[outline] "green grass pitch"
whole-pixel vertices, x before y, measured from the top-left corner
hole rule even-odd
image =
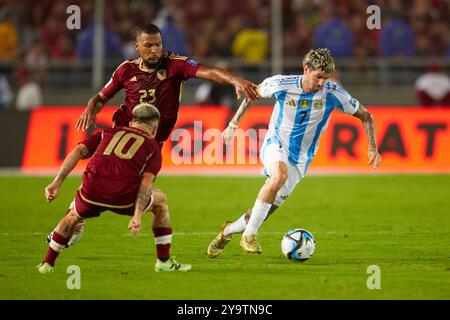
[[[63,187],[59,198],[51,204],[45,203],[43,189],[51,179],[47,177],[0,177],[0,241],[1,245],[0,274],[0,299],[149,299],[156,300],[225,299],[266,300],[293,299],[450,299],[450,175],[377,175],[368,176],[307,176],[285,203],[260,229],[258,237],[263,248],[262,255],[243,254],[239,246],[239,237],[235,237],[220,257],[211,260],[205,256],[206,248],[224,220],[236,218],[252,205],[258,190],[264,181],[264,177],[214,177],[160,176],[155,184],[167,193],[174,232],[172,251],[179,261],[192,264],[193,270],[187,273],[154,273],[155,252],[149,216],[144,216],[144,231],[138,236],[132,237],[127,230],[129,218],[106,212],[100,218],[88,220],[85,233],[81,241],[58,257],[53,275],[40,275],[35,267],[42,259],[46,251],[45,238],[64,213],[80,183],[80,177],[69,178]],[[283,234],[291,228],[304,228],[310,230],[316,238],[316,251],[313,257],[305,263],[290,262],[281,254],[280,245]],[[71,274],[65,272],[70,265],[79,266],[81,273],[81,289],[68,290],[66,283]],[[368,269],[372,264],[380,267],[381,289],[367,289]]]

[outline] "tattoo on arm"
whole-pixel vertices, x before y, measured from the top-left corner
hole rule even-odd
[[[81,150],[78,148],[72,150],[66,158],[61,166],[59,171],[56,177],[55,176],[55,181],[59,181],[60,183],[64,182],[64,181],[73,169],[76,166],[80,159],[84,158],[83,155],[85,155],[89,156],[89,150],[84,146],[82,146]]]
[[[88,104],[87,103],[88,108],[92,108],[97,113],[101,111],[108,99],[104,99],[101,94],[102,93],[98,93],[98,94],[89,99]]]
[[[239,107],[233,118],[230,122],[232,124],[237,125],[240,121],[242,117],[245,113],[248,108],[250,107],[250,103],[248,102],[246,98],[245,98]]]
[[[363,124],[369,141],[369,148],[372,149],[377,149],[376,139],[374,123],[372,118],[370,115],[370,121],[368,121]]]
[[[361,105],[357,112],[356,111],[355,116],[361,119],[366,135],[368,139],[369,149],[373,149],[376,150],[377,148],[376,140],[375,127],[372,115]]]
[[[89,157],[90,155],[89,151],[87,147],[83,147],[81,151],[80,150],[80,155],[81,159],[85,159]]]
[[[61,167],[55,179],[56,180],[60,181],[62,183],[67,177],[73,168],[69,163],[64,162]]]
[[[141,185],[137,196],[135,207],[139,212],[144,212],[144,211],[150,200],[151,194],[151,189],[144,185]]]

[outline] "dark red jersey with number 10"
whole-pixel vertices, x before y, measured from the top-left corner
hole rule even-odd
[[[161,119],[155,140],[160,143],[166,140],[174,128],[177,118],[181,96],[183,82],[195,76],[200,64],[193,60],[186,57],[179,56],[172,52],[164,52],[159,65],[154,72],[144,71],[142,59],[124,61],[115,71],[109,81],[101,91],[110,100],[119,90],[124,89],[126,94],[125,108],[115,114],[114,119],[116,125],[128,126],[128,122],[131,121],[132,113],[133,108],[140,103],[146,102],[155,105],[161,114]]]
[[[143,131],[136,128],[128,127],[116,127],[98,132],[80,143],[87,147],[92,158],[88,164],[83,174],[82,180],[81,195],[85,201],[98,205],[119,206],[128,206],[135,203],[141,180],[142,174],[148,172],[157,175],[161,167],[162,160],[159,146],[154,139],[149,136]]]

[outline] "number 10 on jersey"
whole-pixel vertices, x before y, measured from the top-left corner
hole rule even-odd
[[[132,133],[127,133],[124,131],[120,131],[115,134],[106,148],[103,154],[105,155],[109,155],[113,152],[118,157],[122,159],[131,159],[136,153],[140,147],[144,143],[144,139],[142,136]],[[135,140],[125,153],[122,151],[130,139],[134,139]]]

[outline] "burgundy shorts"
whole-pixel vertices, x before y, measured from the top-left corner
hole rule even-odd
[[[129,122],[133,119],[128,115],[127,111],[127,107],[123,104],[121,104],[119,109],[118,109],[114,112],[113,117],[112,119],[114,123],[114,127],[120,126],[124,126],[128,127],[129,126]]]
[[[82,218],[87,218],[98,217],[103,212],[108,210],[121,215],[134,216],[135,205],[122,206],[105,204],[97,203],[88,199],[88,198],[82,196],[81,191],[77,189],[75,197],[73,201],[70,206],[71,209],[74,209],[77,215]],[[149,201],[149,202],[144,211],[148,211],[151,206],[153,202],[153,195]]]

